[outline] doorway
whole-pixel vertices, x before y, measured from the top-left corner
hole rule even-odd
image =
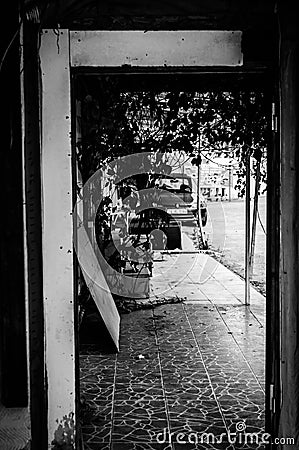
[[[258,448],[262,443],[264,427],[265,370],[265,298],[252,288],[251,308],[244,307],[244,282],[227,268],[206,254],[197,252],[204,249],[192,245],[191,238],[195,226],[184,220],[182,230],[189,247],[177,248],[180,259],[173,253],[163,252],[154,262],[154,276],[156,268],[167,279],[168,287],[154,280],[153,284],[163,301],[152,306],[142,299],[138,305],[128,297],[120,303],[116,298],[121,317],[120,350],[118,354],[108,348],[109,336],[99,334],[103,329],[94,309],[89,311],[90,320],[85,320],[81,351],[81,391],[83,402],[83,435],[86,448],[93,448],[92,445],[148,445],[165,444],[174,449],[179,444],[205,443],[208,438],[215,447],[235,438],[234,432],[240,432],[240,445],[246,431],[252,448]],[[104,95],[117,106],[123,93],[127,94],[121,109],[124,116],[124,103],[136,100],[134,92],[143,93],[138,99],[136,116],[150,86],[163,103],[171,89],[172,94],[186,92],[187,85],[192,98],[196,97],[193,86],[204,85],[199,75],[177,74],[110,74],[77,74],[77,89],[80,106],[75,109],[79,114],[80,130],[86,129],[86,120],[94,138],[95,122],[103,124],[105,117],[109,130],[115,129],[109,122],[109,116],[106,111],[101,115],[99,107],[109,110],[111,104],[106,105]],[[227,206],[215,201],[208,204],[208,224],[214,223],[215,241],[223,245],[221,230],[224,225]],[[186,178],[188,165],[183,164],[186,154],[181,159],[173,157],[175,170],[179,167]],[[86,146],[90,160],[94,157],[88,140],[84,143],[81,131],[77,144]],[[93,172],[87,164],[83,169],[91,177]],[[83,100],[89,102],[85,107],[85,119],[82,113]],[[150,134],[148,122],[144,133]],[[231,204],[240,209],[240,203],[236,202]],[[90,111],[97,111],[91,120]],[[97,136],[100,143],[102,138],[100,131]],[[183,269],[187,264],[189,268],[185,274]],[[171,274],[167,265],[170,260]],[[192,159],[199,155],[191,153]]]
[[[73,388],[75,383],[74,358],[75,353],[74,348],[75,339],[73,334],[73,336],[67,332],[67,343],[68,341],[71,347],[67,349],[67,353],[70,357],[64,363],[64,370],[66,370],[73,375],[70,379],[69,377],[70,385],[69,395],[64,393],[61,398],[66,400],[68,398],[72,399],[74,394]],[[68,199],[64,205],[60,205],[63,211],[69,211],[70,216],[72,212],[71,189],[72,183],[70,178],[69,167],[69,159],[71,156],[71,152],[68,153],[63,156],[57,154],[58,158],[55,164],[60,161],[67,176],[64,180],[66,195]],[[62,140],[65,144],[65,148],[69,149],[70,116],[70,104],[69,97],[66,96],[62,101],[64,114],[67,126],[65,128],[61,136]],[[78,67],[94,65],[96,67],[103,64],[103,60],[99,65],[95,54],[91,65],[89,57],[83,61],[76,59],[78,54],[78,48],[74,43],[74,52],[72,52],[72,56],[71,67]],[[54,411],[57,407],[61,402],[54,387],[54,381],[56,377],[53,372],[51,373],[50,380],[51,388],[55,394],[52,398],[53,400],[53,405]],[[64,228],[64,234],[67,245],[66,247],[69,251],[71,247],[69,239],[72,235],[72,225],[70,219],[65,218],[68,224],[66,228]],[[74,324],[75,318],[73,314],[73,306],[71,306],[73,301],[74,296],[72,293],[71,299],[67,306],[65,305],[65,316],[71,318],[70,323]],[[69,61],[67,60],[61,60],[61,70],[65,75],[64,82],[68,85],[70,85],[70,80],[68,67]],[[57,93],[61,93],[60,88],[58,85],[62,81],[52,73],[48,78],[54,80],[58,83],[50,86],[55,89],[57,89]],[[231,82],[231,75],[230,70],[223,70],[224,75],[223,78],[223,82],[230,84]],[[71,268],[73,264],[72,258],[68,252],[66,256],[64,253],[65,263],[68,268]],[[212,69],[208,77],[211,83],[215,80],[217,80],[217,76],[219,69],[215,69],[214,72]],[[63,32],[61,32],[60,39],[60,51],[62,43],[65,43],[66,53],[68,48],[68,37],[63,36]],[[57,362],[54,355],[54,349],[51,344],[48,349],[49,352],[48,357],[50,362],[55,360]],[[47,165],[45,161],[43,166],[46,180],[49,175],[48,167],[52,167],[53,170],[53,167],[49,160]],[[57,315],[57,311],[54,311],[54,304],[48,312],[49,314],[48,319],[51,324],[53,317]],[[74,411],[74,406],[73,399],[70,403],[68,399],[65,403],[69,403],[69,406],[64,405],[63,409],[69,411]],[[242,63],[238,54],[236,61],[235,59],[231,65],[238,65]],[[45,120],[45,138],[51,134],[47,127],[47,120]],[[57,248],[57,252],[61,251],[65,248],[65,242],[60,242],[60,246]],[[81,42],[81,38],[78,38],[78,33],[74,31],[73,36],[77,43]],[[52,52],[54,49],[54,55],[57,48],[55,48],[57,40],[55,35],[55,42],[52,38]],[[240,80],[244,78],[244,73],[240,75],[239,71],[236,71],[236,79]],[[193,67],[197,67],[199,61],[193,61],[188,63]],[[54,413],[53,416],[53,425],[55,430],[55,425],[54,423],[57,419],[58,414]],[[69,280],[69,286],[74,284],[72,275]],[[46,207],[46,218],[49,217],[49,206]],[[46,196],[51,191],[51,187],[49,185],[49,189],[46,189]],[[225,62],[217,60],[219,65],[226,64]],[[63,336],[60,335],[58,341],[63,342]],[[209,65],[206,59],[203,59],[204,63],[203,65]],[[96,34],[92,33],[91,37],[91,41],[93,40]],[[57,342],[57,333],[53,342]],[[217,62],[213,61],[213,65],[217,66]],[[48,141],[49,147],[51,139],[49,137]],[[62,354],[65,356],[66,352],[62,350]],[[59,293],[57,300],[62,296]],[[53,243],[55,250],[57,245]],[[62,261],[61,257],[59,256],[58,260]],[[69,274],[73,274],[72,268]],[[258,77],[254,77],[255,82]],[[56,326],[56,330],[52,330],[55,332],[58,330]],[[51,278],[53,277],[53,273],[51,273]],[[48,335],[48,339],[50,340],[50,335]],[[53,195],[53,189],[52,191],[51,198]],[[87,43],[85,39],[83,43]],[[143,62],[143,66],[147,64]],[[204,69],[202,73],[206,73]],[[46,72],[48,76],[50,72]],[[52,179],[50,183],[54,183]],[[54,294],[51,291],[51,296]],[[62,285],[66,286],[63,282]],[[47,66],[47,67],[49,71],[49,66]],[[60,143],[60,149],[62,144]],[[55,191],[54,193],[54,199],[55,197]],[[68,290],[68,296],[69,294],[69,288]],[[59,174],[61,177],[61,172]],[[47,279],[47,274],[45,278]]]

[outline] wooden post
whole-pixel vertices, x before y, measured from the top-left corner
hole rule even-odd
[[[255,190],[254,198],[253,215],[252,221],[251,242],[250,250],[249,263],[249,276],[251,277],[253,272],[254,258],[255,245],[256,235],[256,228],[258,209],[259,192],[260,182],[260,163],[261,165],[260,159],[257,163],[256,173]]]
[[[232,192],[232,167],[230,163],[229,168],[229,201],[230,203],[232,199],[232,195],[230,194],[232,194],[231,190]]]
[[[42,251],[43,265],[45,338],[45,360],[47,379],[48,427],[48,446],[64,447],[69,441],[73,443],[67,448],[74,448],[75,435],[75,337],[73,241],[73,219],[71,125],[70,69],[69,58],[69,30],[43,30],[40,49],[42,86],[42,139],[41,158],[42,180],[42,235],[43,247]]]
[[[297,446],[285,445],[284,449],[299,448],[299,327],[299,303],[298,299],[299,285],[299,229],[298,222],[299,200],[299,52],[298,15],[294,13],[294,4],[289,1],[280,1],[278,7],[280,26],[280,63],[279,70],[280,74],[281,128],[281,267],[280,271],[281,287],[281,397],[280,402],[281,406],[279,432],[281,437],[292,436],[295,440]]]
[[[250,305],[250,270],[249,266],[250,244],[250,152],[246,149],[248,151],[248,155],[246,155],[246,179],[245,202],[245,305]]]
[[[200,136],[199,134],[198,141],[198,152],[197,159],[198,157],[197,166],[197,205],[198,223],[200,224],[201,217],[200,210],[200,182],[201,168],[201,164],[199,163],[200,153]]]
[[[24,23],[24,43],[23,47],[24,61],[23,73],[24,93],[24,158],[26,214],[27,233],[26,237],[27,247],[27,268],[29,309],[28,313],[29,319],[29,343],[30,365],[30,404],[31,426],[31,450],[39,450],[47,447],[47,402],[44,394],[45,384],[45,353],[43,295],[42,250],[41,198],[41,167],[40,154],[41,146],[40,139],[39,68],[38,56],[39,34],[39,26],[35,24]]]
[[[280,370],[281,332],[280,281],[280,277],[279,273],[280,267],[280,187],[281,183],[280,179],[281,175],[280,166],[280,137],[278,132],[279,114],[277,91],[270,87],[266,100],[268,105],[268,126],[272,131],[271,136],[269,132],[269,139],[267,151],[267,224],[266,249],[266,333],[265,387],[266,392],[265,423],[265,431],[269,433],[273,436],[277,436],[279,426],[281,386]]]

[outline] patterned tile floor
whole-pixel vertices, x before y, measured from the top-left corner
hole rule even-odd
[[[252,308],[243,306],[242,299],[244,285],[242,280],[205,254],[181,254],[175,261],[175,255],[165,255],[153,279],[153,291],[162,285],[160,278],[164,274],[164,295],[185,297],[184,303],[168,304],[151,309],[137,311],[121,316],[120,350],[118,354],[101,352],[92,346],[82,346],[80,358],[81,382],[81,395],[90,407],[90,414],[82,426],[84,450],[169,449],[263,449],[261,438],[264,422],[264,298],[252,289]],[[229,433],[234,433],[239,428],[235,443],[228,441]],[[245,433],[254,433],[246,442]],[[173,271],[166,265],[172,264]],[[190,269],[185,270],[187,263]]]
[[[30,413],[29,408],[6,408],[0,402],[0,450],[18,450],[28,448],[27,446],[29,445],[31,436],[30,423]]]

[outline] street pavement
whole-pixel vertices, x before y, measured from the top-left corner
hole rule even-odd
[[[184,232],[183,239],[183,251],[156,253],[153,276],[151,280],[151,298],[165,299],[165,304],[154,308],[134,311],[121,317],[120,343],[120,353],[108,353],[100,343],[93,345],[82,345],[80,350],[81,396],[90,411],[82,419],[84,450],[117,449],[230,449],[263,449],[262,436],[264,424],[265,298],[252,287],[250,307],[244,305],[244,281],[237,275],[213,259],[211,255],[197,251],[192,238]],[[252,441],[245,443],[245,433],[256,433]],[[237,442],[233,443],[233,434],[237,429],[239,433]],[[173,297],[181,299],[180,303],[170,304]]]
[[[221,252],[223,259],[227,266],[231,268],[238,273],[244,276],[245,258],[245,199],[241,199],[232,201],[212,202],[208,202],[208,219],[206,227],[204,229],[207,236],[210,247]],[[266,276],[266,196],[259,196],[259,215],[256,226],[256,239],[252,280],[265,288]],[[253,205],[253,201],[251,201],[251,220],[252,222]]]

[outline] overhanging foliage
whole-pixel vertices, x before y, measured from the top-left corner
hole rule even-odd
[[[181,151],[192,157],[194,165],[200,163],[201,153],[209,157],[224,156],[235,158],[239,165],[237,186],[242,196],[244,192],[244,179],[246,159],[249,153],[258,163],[265,158],[268,135],[266,115],[266,102],[263,92],[257,91],[221,92],[182,92],[122,91],[112,77],[99,77],[92,84],[82,83],[77,95],[81,106],[81,130],[82,136],[78,144],[78,155],[79,167],[84,181],[103,165],[113,159],[133,153],[150,152],[162,154]],[[261,180],[266,181],[266,166],[262,164]]]

